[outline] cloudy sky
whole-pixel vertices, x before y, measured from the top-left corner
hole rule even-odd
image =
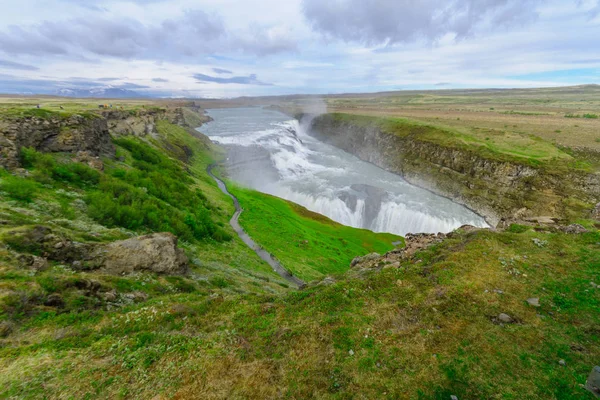
[[[368,92],[389,90],[494,87],[537,87],[600,82],[600,0],[103,0],[4,0],[0,17],[0,93],[52,93],[108,87],[124,89],[151,96],[222,97],[300,93]]]

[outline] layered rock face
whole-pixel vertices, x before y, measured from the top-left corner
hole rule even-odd
[[[93,156],[114,156],[115,150],[111,140],[106,120],[102,117],[74,115],[66,117],[58,116],[40,117],[33,116],[14,119],[7,119],[0,122],[0,166],[7,168],[14,168],[19,166],[19,152],[22,147],[30,147],[42,152],[66,152],[70,153],[85,152]]]
[[[55,152],[78,153],[89,159],[102,156],[113,157],[115,153],[115,149],[112,143],[111,135],[125,135],[144,136],[157,134],[156,123],[161,120],[167,120],[172,123],[189,127],[181,107],[166,109],[150,108],[133,111],[121,110],[112,110],[104,111],[99,114],[90,114],[65,116],[57,113],[44,116],[28,116],[7,118],[0,120],[0,166],[11,169],[19,167],[19,158],[20,148],[29,147],[41,152]],[[198,119],[203,116],[198,108]]]
[[[474,210],[484,216],[493,227],[502,219],[516,220],[531,216],[548,215],[566,219],[589,213],[588,204],[595,204],[600,197],[600,176],[593,174],[588,174],[574,171],[557,174],[540,168],[488,159],[468,150],[447,147],[420,139],[418,134],[427,127],[413,126],[408,136],[399,136],[385,132],[376,126],[354,124],[346,121],[342,122],[331,115],[327,114],[313,119],[311,125],[311,134],[323,141],[355,155],[363,160],[400,175],[409,182],[449,198]]]

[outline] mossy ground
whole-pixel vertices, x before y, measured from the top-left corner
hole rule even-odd
[[[203,297],[192,294],[171,294],[140,304],[98,314],[39,315],[3,342],[0,380],[5,396],[24,398],[54,397],[95,398],[194,398],[210,399],[253,398],[375,398],[446,399],[455,394],[459,399],[593,399],[581,386],[600,353],[600,291],[589,282],[600,282],[600,233],[596,231],[580,235],[540,232],[525,228],[502,233],[487,231],[460,234],[421,253],[398,269],[386,269],[357,276],[353,273],[329,286],[319,286],[281,296],[247,294]],[[508,313],[516,323],[500,325],[495,319],[499,313]],[[541,308],[532,307],[524,300],[539,296]]]

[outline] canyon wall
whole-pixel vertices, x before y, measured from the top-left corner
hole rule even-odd
[[[437,128],[420,125],[412,125],[407,120],[401,134],[386,131],[386,127],[376,123],[370,124],[360,117],[356,118],[347,115],[325,114],[310,120],[310,134],[326,142],[355,155],[359,158],[401,176],[411,183],[430,190],[466,206],[482,215],[493,227],[503,220],[508,221],[519,220],[539,216],[550,216],[559,219],[573,219],[585,217],[600,198],[600,177],[596,174],[573,170],[542,168],[514,162],[497,160],[484,157],[475,149],[449,147],[423,138],[429,130]]]

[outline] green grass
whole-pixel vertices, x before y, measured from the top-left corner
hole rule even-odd
[[[452,394],[461,399],[490,398],[513,399],[593,399],[582,387],[600,352],[599,323],[600,293],[589,284],[600,280],[600,234],[595,231],[580,236],[515,229],[514,232],[480,232],[460,234],[405,261],[401,268],[370,272],[358,278],[353,272],[329,286],[318,286],[280,296],[234,295],[210,298],[191,293],[170,293],[156,300],[110,312],[38,315],[14,340],[11,336],[0,350],[0,385],[4,397],[151,398],[160,395],[166,398],[307,398],[346,399],[359,393],[366,398],[448,399]],[[501,325],[493,320],[500,313],[508,313],[517,323]],[[533,308],[525,302],[528,297],[540,297],[541,308]],[[225,287],[232,283],[216,278],[212,284]],[[542,248],[534,243],[533,238],[546,242]]]
[[[402,241],[401,237],[385,233],[375,233],[370,231],[343,226],[319,214],[314,213],[300,206],[273,196],[233,186],[232,192],[237,196],[244,211],[240,218],[240,223],[249,234],[268,251],[276,256],[279,261],[295,275],[306,281],[320,278],[329,274],[339,274],[347,271],[352,258],[372,252],[384,253],[394,248],[391,242]]]
[[[384,132],[404,138],[409,137],[418,140],[430,142],[446,147],[464,149],[493,160],[514,162],[538,167],[549,166],[553,168],[581,168],[586,169],[587,165],[573,165],[573,157],[550,142],[536,136],[523,133],[500,131],[480,131],[475,130],[469,133],[446,127],[439,127],[413,120],[402,118],[363,116],[351,114],[335,113],[320,116],[321,119],[330,119],[336,123],[346,123],[366,129],[376,128]]]

